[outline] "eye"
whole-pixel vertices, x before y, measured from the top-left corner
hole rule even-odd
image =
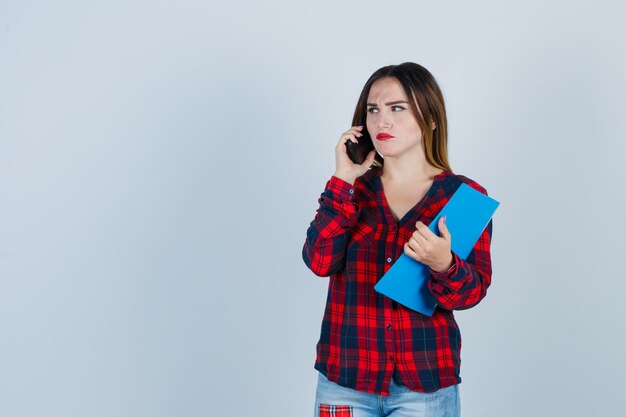
[[[392,106],[391,105],[392,111],[396,112],[400,111],[405,110],[405,107],[397,105],[393,105],[395,106]],[[378,109],[375,107],[371,107],[366,111],[369,113],[376,113],[371,110],[376,110],[377,113]],[[395,109],[395,108],[399,109],[398,111],[392,109]]]

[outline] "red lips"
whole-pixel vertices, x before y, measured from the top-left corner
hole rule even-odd
[[[392,138],[395,137],[384,133],[381,133],[376,136],[376,138],[379,140],[387,140]]]

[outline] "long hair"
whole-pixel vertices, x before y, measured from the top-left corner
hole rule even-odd
[[[357,103],[353,117],[352,126],[361,125],[366,126],[367,108],[367,101],[370,90],[375,81],[383,78],[394,77],[400,82],[409,100],[409,106],[422,132],[422,139],[426,160],[433,166],[448,171],[452,171],[448,162],[447,139],[447,120],[443,95],[435,79],[427,69],[417,63],[405,62],[401,64],[382,67],[372,74],[364,86]],[[382,168],[384,161],[380,154],[376,153],[373,167]],[[430,127],[433,121],[436,126],[434,130]]]

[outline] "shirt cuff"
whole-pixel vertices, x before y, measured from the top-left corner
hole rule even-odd
[[[334,195],[338,196],[341,201],[352,201],[354,193],[354,186],[351,184],[333,175],[327,183],[326,188],[331,191]]]
[[[447,271],[443,271],[439,272],[433,270],[429,267],[430,272],[433,277],[437,279],[449,278],[453,276],[458,272],[458,268],[460,261],[460,259],[456,253],[452,252],[453,256],[453,264]]]

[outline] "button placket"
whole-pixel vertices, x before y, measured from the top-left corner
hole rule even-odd
[[[392,263],[395,256],[396,248],[396,244],[398,237],[398,227],[397,223],[396,223],[389,225],[389,229],[393,234],[393,242],[391,246],[390,251],[392,256],[387,257],[386,261],[390,264]]]

